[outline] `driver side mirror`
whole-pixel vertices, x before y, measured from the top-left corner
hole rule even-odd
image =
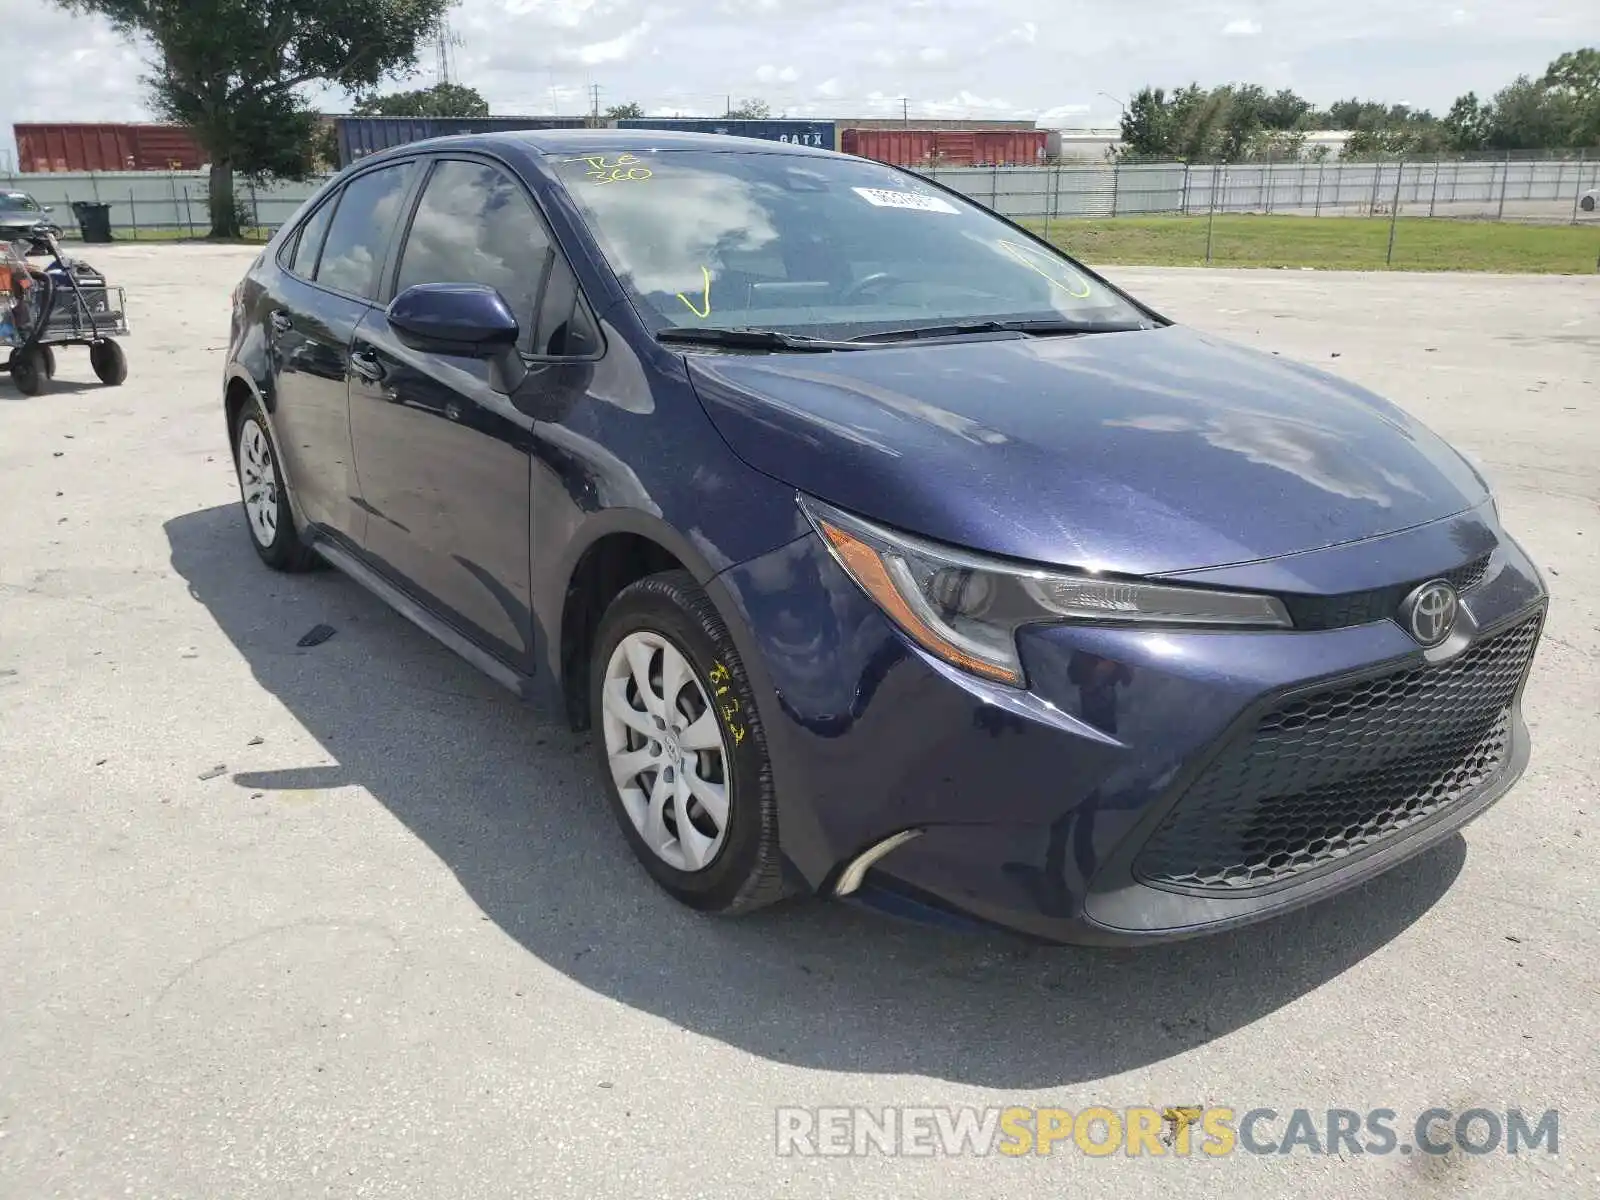
[[[489,363],[491,387],[508,395],[528,373],[517,347],[521,332],[515,315],[498,290],[483,284],[429,283],[414,285],[395,297],[386,310],[390,326],[403,343],[418,352],[476,358]]]

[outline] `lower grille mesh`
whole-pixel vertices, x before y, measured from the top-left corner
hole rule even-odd
[[[1511,706],[1537,643],[1541,615],[1481,642],[1447,664],[1414,668],[1296,698],[1270,711],[1232,742],[1197,778],[1137,857],[1135,873],[1147,882],[1224,893],[1270,885],[1358,853],[1471,796],[1501,773],[1510,749]]]

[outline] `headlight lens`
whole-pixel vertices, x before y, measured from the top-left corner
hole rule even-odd
[[[975,675],[1020,687],[1025,683],[1015,639],[1016,630],[1025,624],[1059,621],[1215,626],[1237,628],[1288,628],[1293,624],[1281,602],[1272,596],[1104,578],[1095,575],[1049,572],[962,551],[889,530],[810,498],[801,498],[801,507],[838,562],[899,627],[931,653]]]

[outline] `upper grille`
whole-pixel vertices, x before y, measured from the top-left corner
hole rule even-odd
[[[1134,870],[1145,881],[1193,890],[1226,893],[1273,884],[1364,850],[1466,798],[1499,775],[1509,752],[1511,706],[1537,643],[1542,614],[1481,642],[1441,667],[1422,666],[1294,698],[1264,714],[1205,768],[1140,852]]]
[[[1486,573],[1493,554],[1486,554],[1444,574],[1377,589],[1329,596],[1305,596],[1285,595],[1281,597],[1297,629],[1308,630],[1325,630],[1370,623],[1394,616],[1405,597],[1422,583],[1434,578],[1442,578],[1451,583],[1459,594],[1479,585]]]

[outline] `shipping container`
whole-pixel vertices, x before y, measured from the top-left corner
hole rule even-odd
[[[832,150],[837,147],[835,122],[792,119],[685,118],[646,118],[623,118],[616,122],[617,128],[720,134],[802,145]]]
[[[441,136],[536,129],[583,128],[588,124],[585,117],[535,116],[493,116],[485,118],[424,118],[339,116],[334,118],[341,168],[368,155],[397,146]]]
[[[206,164],[207,158],[189,128],[175,125],[125,123],[33,124],[13,125],[21,172],[27,173],[194,170]]]
[[[872,129],[848,128],[842,131],[842,149],[847,153],[899,166],[1001,166],[1036,165],[1045,159],[1048,131],[1038,129],[994,130]]]

